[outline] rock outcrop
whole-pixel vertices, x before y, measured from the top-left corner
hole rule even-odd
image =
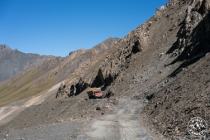
[[[209,82],[207,82],[209,78],[210,72],[209,62],[210,58],[209,56],[210,48],[209,43],[210,45],[210,11],[209,7],[210,1],[208,0],[189,0],[184,3],[180,4],[174,4],[184,8],[185,16],[179,26],[179,29],[177,33],[177,38],[174,44],[170,48],[166,53],[172,58],[172,62],[165,68],[172,67],[175,65],[179,66],[174,70],[172,72],[167,79],[169,80],[173,79],[173,80],[161,88],[156,89],[156,91],[151,90],[147,96],[152,97],[148,102],[148,104],[145,108],[146,113],[152,123],[160,133],[166,136],[171,139],[194,139],[195,136],[191,135],[188,130],[188,122],[194,117],[198,117],[203,118],[206,122],[210,122],[209,109]],[[204,137],[208,136],[208,133],[206,133]]]
[[[209,27],[210,29],[209,22],[209,6],[210,2],[206,0],[201,0],[199,1],[192,1],[189,5],[186,12],[186,16],[184,20],[181,25],[180,29],[177,35],[177,40],[167,53],[177,57],[171,64],[173,64],[179,61],[182,61],[183,63],[179,68],[174,71],[171,76],[173,76],[178,72],[184,67],[186,67],[190,64],[193,63],[198,60],[210,51],[209,43]]]

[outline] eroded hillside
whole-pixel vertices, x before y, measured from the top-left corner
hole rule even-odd
[[[50,75],[55,82],[52,85],[64,80],[59,89],[54,90],[54,94],[41,104],[28,108],[10,122],[2,127],[3,135],[7,132],[13,137],[25,134],[25,137],[34,139],[42,133],[42,138],[48,138],[47,135],[37,130],[37,127],[45,130],[50,133],[52,129],[60,128],[64,130],[52,135],[64,139],[70,136],[71,140],[80,138],[97,140],[112,139],[147,139],[175,139],[179,138],[184,139],[191,139],[187,129],[188,123],[192,117],[200,117],[210,122],[209,101],[209,71],[210,50],[209,43],[210,38],[209,17],[210,0],[171,0],[169,3],[157,10],[155,15],[149,19],[146,23],[138,27],[122,39],[111,41],[104,48],[104,42],[98,47],[88,50],[81,50],[71,54],[43,76],[41,76],[39,82],[33,84],[39,86],[40,81],[43,81]],[[101,99],[89,99],[87,93],[88,88],[100,88],[104,94],[111,94]],[[71,96],[71,86],[74,90],[74,94]],[[74,124],[68,126],[64,125],[66,122]],[[28,132],[24,132],[24,128],[30,128]],[[49,83],[49,79],[44,83]],[[56,123],[53,127],[50,125]],[[68,128],[69,133],[65,131]],[[156,135],[153,135],[154,131]]]
[[[98,45],[94,48],[89,50],[80,50],[73,52],[68,56],[65,58],[52,58],[48,60],[46,60],[41,64],[33,67],[7,81],[1,83],[0,88],[0,106],[16,101],[46,92],[49,88],[61,82],[69,77],[73,78],[83,72],[88,67],[92,65],[98,61],[103,58],[103,56],[107,54],[109,49],[114,45],[114,42],[118,39],[111,39],[111,38]]]

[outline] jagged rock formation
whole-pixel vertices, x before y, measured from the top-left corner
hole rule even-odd
[[[105,83],[102,83],[106,81],[106,78],[102,75],[99,74],[101,74],[100,67],[98,63],[99,62],[104,60],[102,59],[106,59],[107,55],[109,54],[110,50],[116,49],[116,46],[117,42],[119,39],[112,38],[106,40],[102,43],[96,46],[91,50],[89,50],[85,51],[84,55],[82,55],[78,58],[81,59],[82,59],[85,55],[84,60],[80,61],[81,62],[79,67],[72,73],[70,79],[67,79],[64,84],[66,86],[63,86],[63,85],[59,88],[63,90],[59,90],[56,96],[57,97],[61,96],[59,95],[69,96],[71,95],[70,90],[70,89],[74,87],[75,89],[75,94],[73,95],[77,95],[79,94],[87,88],[97,86],[95,87],[100,87]],[[86,56],[90,56],[89,57],[87,60]],[[101,81],[100,85],[98,82]],[[97,73],[98,74],[100,75],[98,77]],[[97,82],[97,85],[95,85],[96,83]],[[99,67],[99,71],[98,69]]]
[[[103,89],[101,90],[105,90],[108,86],[110,86],[115,79],[119,76],[121,72],[125,71],[129,66],[132,57],[135,57],[136,54],[141,52],[143,48],[142,47],[142,46],[146,47],[147,45],[147,31],[150,25],[149,23],[149,25],[145,25],[141,26],[138,30],[135,31],[130,33],[127,37],[116,42],[115,42],[114,46],[111,51],[110,54],[105,55],[105,56],[100,63],[100,64],[93,65],[93,67],[89,67],[89,69],[95,69],[90,72],[89,70],[85,71],[85,72],[84,76],[80,74],[80,78],[73,81],[71,78],[71,82],[66,82],[68,86],[65,86],[65,90],[67,94],[70,94],[70,87],[74,86],[74,87],[78,87],[78,89],[76,88],[76,91],[81,91],[76,94],[77,95],[79,94],[87,88],[90,87],[99,87]],[[79,84],[82,80],[84,84]],[[58,95],[59,93],[61,91],[58,91]],[[61,94],[65,95],[66,94],[60,93]],[[82,85],[80,86],[76,86],[77,85]],[[106,91],[109,92],[111,91]]]
[[[184,61],[182,65],[172,73],[171,77],[181,70],[181,68],[186,67],[190,64],[193,63],[198,60],[202,57],[205,56],[206,53],[210,51],[209,42],[209,10],[209,5],[208,1],[204,0],[202,1],[192,1],[192,2],[187,9],[185,18],[181,25],[180,29],[177,36],[177,40],[167,53],[178,57],[170,64],[173,64],[179,61]]]
[[[76,89],[76,95],[80,94],[83,91],[87,88],[90,87],[101,87],[104,91],[108,85],[109,86],[110,86],[112,82],[116,79],[119,74],[127,68],[129,67],[130,60],[133,55],[140,52],[142,48],[141,49],[140,41],[137,39],[132,40],[134,41],[127,41],[127,39],[123,39],[125,40],[121,40],[117,43],[116,43],[118,50],[117,48],[116,52],[111,55],[107,55],[104,61],[97,67],[94,68],[96,68],[95,73],[91,73],[89,74],[87,73],[77,81],[76,80],[75,84],[68,86],[64,87],[70,89],[69,87],[70,87],[74,86]],[[84,84],[81,84],[81,80],[82,82]],[[70,95],[69,90],[67,90]]]
[[[210,14],[209,8],[210,2],[209,0],[194,0],[190,1],[186,1],[185,3],[174,4],[181,7],[185,7],[184,11],[185,15],[182,22],[181,22],[179,30],[177,34],[177,39],[170,49],[166,52],[169,56],[175,59],[170,63],[170,66],[179,63],[178,68],[173,71],[169,76],[170,78],[173,77],[173,81],[169,84],[158,91],[154,91],[150,94],[151,98],[148,105],[146,106],[145,111],[152,121],[152,122],[161,133],[166,136],[174,139],[178,138],[193,139],[187,130],[188,123],[191,118],[196,117],[200,117],[205,119],[208,123],[210,119],[209,112],[209,83],[208,81],[210,72],[209,65],[209,56],[210,48],[209,44],[210,36],[210,18],[209,14]]]

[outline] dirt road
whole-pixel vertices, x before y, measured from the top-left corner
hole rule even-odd
[[[106,115],[98,120],[93,121],[89,128],[91,128],[89,132],[87,132],[87,134],[90,138],[92,140],[152,140],[154,139],[147,131],[143,126],[141,122],[140,113],[142,110],[143,105],[139,101],[126,98],[122,98],[119,102],[119,105],[115,107],[115,108],[112,114]]]
[[[113,112],[111,114],[107,114],[103,116],[88,122],[79,121],[73,122],[67,122],[57,123],[46,125],[27,128],[21,129],[12,129],[7,132],[3,137],[0,137],[0,140],[15,140],[19,139],[24,140],[156,140],[156,138],[152,137],[148,131],[144,127],[141,120],[141,113],[143,105],[140,101],[132,99],[126,98],[121,98],[118,105],[113,108]]]

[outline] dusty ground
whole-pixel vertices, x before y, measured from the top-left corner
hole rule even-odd
[[[13,140],[19,139],[30,140],[42,140],[40,139],[47,140],[131,140],[129,139],[136,140],[155,140],[157,139],[154,135],[152,136],[151,132],[145,127],[140,114],[143,108],[143,103],[138,100],[134,99],[130,99],[127,97],[120,99],[118,105],[112,107],[112,111],[104,115],[89,120],[89,121],[81,119],[81,120],[70,121],[66,121],[57,123],[46,124],[40,125],[36,125],[29,127],[19,128],[15,128],[9,127],[8,131],[2,131],[0,139]]]
[[[136,100],[132,100],[127,98],[121,98],[118,105],[114,108],[113,112],[102,117],[97,120],[94,120],[93,122],[88,129],[89,129],[87,135],[91,138],[89,139],[98,140],[140,140],[138,139],[145,140],[150,140],[154,139],[151,135],[146,129],[141,121],[142,117],[141,119],[140,112],[142,111],[143,105],[143,104]]]

